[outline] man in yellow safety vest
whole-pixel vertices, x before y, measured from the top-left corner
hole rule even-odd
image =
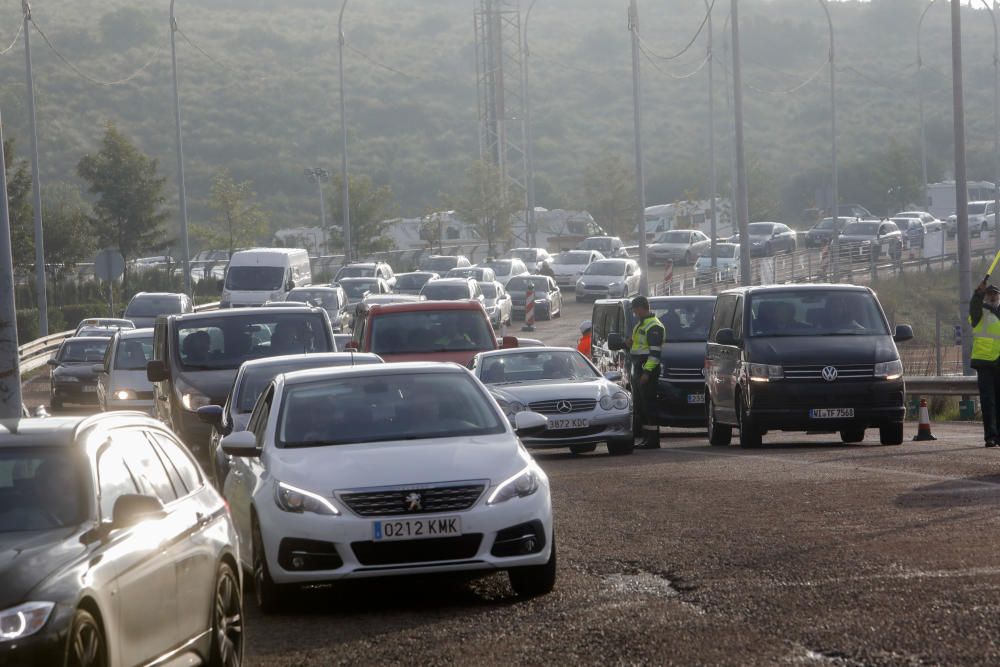
[[[638,417],[637,422],[642,426],[643,448],[655,449],[660,447],[660,440],[658,418],[658,408],[656,403],[658,382],[661,371],[660,357],[666,334],[665,328],[656,315],[650,311],[650,304],[645,297],[639,296],[630,301],[636,323],[631,338],[627,341],[632,367],[632,385],[634,409]]]
[[[970,301],[969,310],[969,320],[973,328],[973,341],[970,365],[977,372],[984,431],[985,447],[992,447],[1000,445],[1000,428],[998,428],[998,418],[1000,395],[1000,288],[989,284],[984,280],[976,289]]]

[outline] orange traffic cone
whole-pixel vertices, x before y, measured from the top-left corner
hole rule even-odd
[[[921,398],[919,406],[919,418],[918,433],[913,437],[913,441],[928,441],[938,439],[932,435],[931,430],[928,408],[926,398]]]

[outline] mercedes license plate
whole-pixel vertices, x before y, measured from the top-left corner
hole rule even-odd
[[[855,412],[853,408],[835,408],[833,409],[812,409],[808,412],[810,417],[816,419],[833,419],[854,418]]]
[[[549,430],[557,430],[570,429],[585,428],[589,427],[589,420],[585,418],[548,418],[548,426]]]
[[[698,393],[696,394],[688,394],[687,399],[688,404],[705,404],[705,393]]]
[[[380,521],[373,522],[373,541],[411,540],[455,536],[462,535],[460,517],[442,517],[438,518],[411,519]]]

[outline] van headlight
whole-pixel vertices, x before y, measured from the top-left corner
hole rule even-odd
[[[278,482],[275,486],[275,501],[280,510],[292,513],[310,513],[331,516],[339,516],[340,512],[329,500],[318,494],[298,488],[283,482]]]
[[[874,377],[887,380],[896,380],[903,376],[903,368],[901,360],[897,359],[892,361],[879,363],[875,365],[874,372]]]
[[[132,400],[136,399],[136,393],[131,390],[127,389],[121,389],[114,392],[115,399],[121,401]]]
[[[200,408],[211,404],[211,400],[205,395],[195,391],[192,391],[182,394],[181,403],[185,410],[194,412]]]
[[[0,643],[22,639],[38,632],[46,623],[55,605],[51,602],[29,602],[0,611]]]
[[[783,368],[779,365],[772,365],[753,363],[748,363],[746,366],[749,379],[754,382],[767,382],[773,380],[783,379]]]
[[[530,496],[536,492],[540,485],[539,475],[533,467],[529,465],[521,471],[500,483],[488,498],[487,505],[493,505],[498,504],[514,498]]]

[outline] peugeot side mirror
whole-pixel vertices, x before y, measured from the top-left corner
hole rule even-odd
[[[61,364],[60,363],[56,358],[51,358],[46,361],[47,366],[48,365],[53,367],[57,367]]]
[[[905,342],[911,340],[913,337],[913,331],[911,325],[897,325],[893,338],[895,342]]]
[[[112,530],[131,527],[143,521],[163,518],[166,513],[160,500],[154,496],[133,494],[124,494],[116,499],[113,507],[111,525]]]
[[[528,436],[537,435],[545,431],[548,427],[548,420],[544,415],[534,412],[525,411],[515,414],[515,431],[518,436]]]
[[[720,345],[731,346],[737,345],[737,341],[733,329],[729,328],[719,329],[716,335],[715,342]]]
[[[196,412],[198,419],[203,423],[218,427],[221,423],[223,415],[223,410],[222,406],[214,405],[207,405],[199,408]]]
[[[236,457],[251,458],[259,456],[260,450],[257,446],[256,437],[251,431],[239,431],[226,436],[221,441],[221,446],[224,453]]]
[[[148,362],[146,372],[148,381],[155,383],[166,381],[169,377],[169,372],[165,361],[161,360],[153,360]]]
[[[607,341],[608,349],[612,351],[620,351],[625,349],[624,339],[621,333],[612,332],[608,334]]]

